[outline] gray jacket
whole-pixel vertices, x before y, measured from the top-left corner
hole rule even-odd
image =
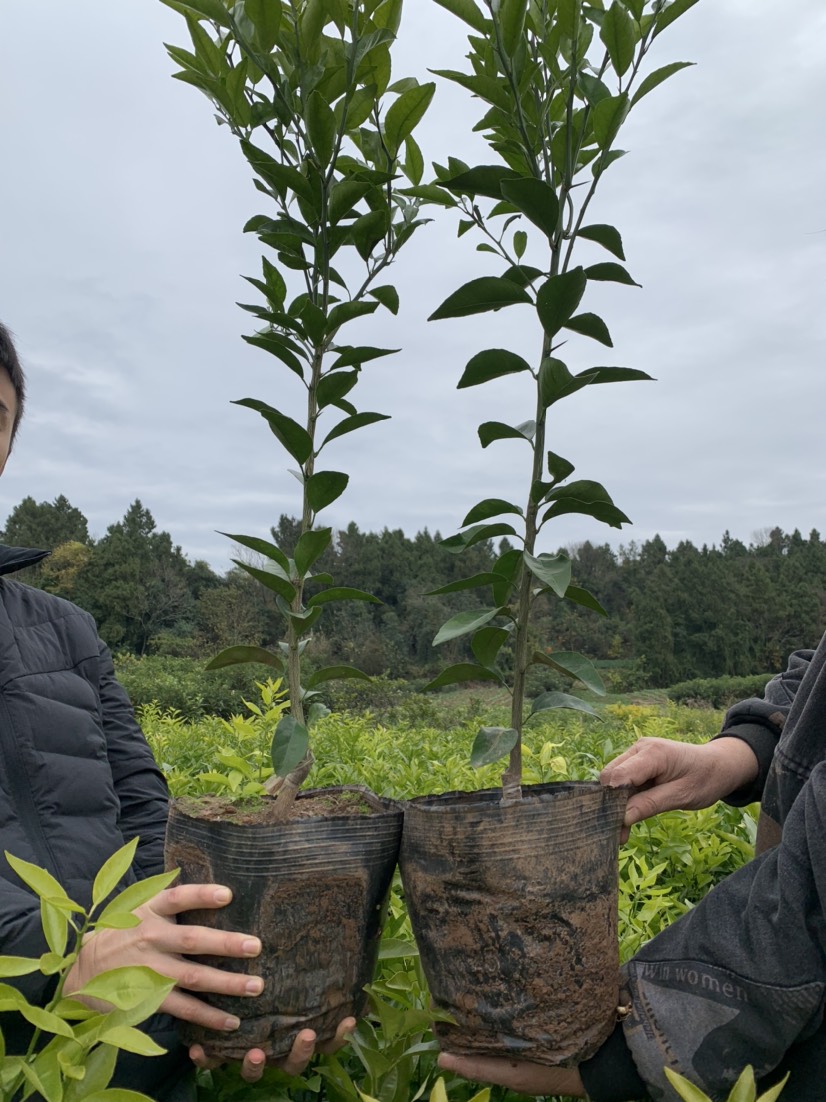
[[[761,764],[757,786],[732,795],[731,802],[741,804],[763,795],[756,858],[716,887],[697,906],[645,946],[624,968],[625,995],[632,1008],[623,1030],[594,1060],[585,1084],[602,1079],[609,1059],[623,1061],[619,1046],[624,1039],[645,1092],[612,1094],[596,1088],[591,1097],[603,1101],[645,1097],[661,1102],[678,1098],[663,1073],[666,1065],[687,1076],[715,1100],[724,1099],[743,1066],[751,1063],[764,1089],[788,1070],[792,1073],[781,1102],[815,1102],[826,1097],[826,1031],[823,1024],[826,987],[826,635],[816,651],[795,652],[786,671],[768,683],[764,699],[748,699],[729,710],[720,737],[741,737],[753,747]]]

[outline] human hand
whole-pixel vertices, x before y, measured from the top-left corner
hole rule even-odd
[[[549,1067],[523,1060],[492,1057],[471,1057],[461,1056],[442,1052],[438,1058],[438,1065],[442,1070],[452,1072],[473,1082],[495,1084],[523,1094],[532,1095],[564,1095],[572,1097],[587,1097],[578,1069]]]
[[[335,1052],[345,1044],[350,1034],[356,1027],[356,1019],[351,1017],[343,1020],[339,1025],[334,1039],[326,1044],[316,1047],[316,1033],[309,1028],[299,1032],[288,1055],[274,1064],[289,1075],[294,1076],[300,1075],[317,1051],[327,1054]],[[261,1078],[267,1065],[267,1059],[263,1050],[255,1048],[247,1053],[241,1065],[241,1076],[248,1082],[256,1082]],[[220,1065],[220,1060],[207,1057],[201,1045],[196,1044],[190,1047],[189,1052],[190,1059],[200,1068],[214,1068]]]
[[[627,802],[621,840],[627,840],[630,826],[653,815],[670,810],[695,810],[707,807],[755,779],[759,770],[756,755],[744,740],[733,737],[717,739],[701,746],[662,738],[643,737],[604,768],[600,776],[601,784],[613,787],[629,784],[636,789]]]
[[[218,909],[230,902],[233,893],[227,888],[213,884],[176,885],[159,893],[133,912],[141,920],[139,925],[126,929],[98,929],[86,939],[66,979],[64,993],[69,996],[102,972],[128,965],[143,965],[176,981],[176,986],[160,1006],[160,1010],[178,1018],[212,1029],[228,1032],[239,1028],[239,1019],[187,993],[204,992],[242,997],[255,997],[263,990],[263,979],[258,976],[227,971],[185,959],[189,955],[254,959],[261,951],[260,939],[251,935],[191,925],[176,925],[175,916],[182,912],[198,909]],[[108,1005],[85,999],[87,1003],[109,1009]]]

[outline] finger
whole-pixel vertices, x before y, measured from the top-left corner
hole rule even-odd
[[[450,1071],[464,1078],[477,1082],[489,1083],[506,1087],[524,1094],[543,1095],[554,1093],[557,1082],[556,1069],[547,1068],[522,1061],[493,1058],[472,1058],[443,1053],[438,1057],[438,1065],[443,1070]]]
[[[220,1066],[221,1059],[208,1057],[203,1048],[200,1044],[193,1044],[189,1049],[189,1057],[193,1064],[198,1067],[204,1069],[211,1069]]]
[[[641,821],[666,811],[677,809],[685,805],[685,795],[682,786],[672,783],[668,783],[644,791],[635,793],[629,800],[625,811],[624,822],[625,826],[629,827]]]
[[[256,1048],[247,1052],[242,1062],[241,1069],[241,1077],[248,1082],[257,1082],[262,1076],[266,1066],[266,1057],[264,1051]]]
[[[220,1009],[212,1006],[175,988],[165,999],[160,1009],[174,1017],[224,1033],[236,1031],[240,1026],[239,1018]]]
[[[357,1023],[355,1017],[344,1018],[338,1025],[335,1037],[333,1040],[318,1046],[318,1052],[328,1055],[336,1052],[347,1043]]]
[[[188,910],[201,909],[220,909],[232,901],[232,892],[228,887],[215,884],[180,884],[164,890],[150,900],[150,906],[156,914],[168,916],[176,915]]]
[[[144,947],[149,947],[163,953],[178,954],[184,956],[214,956],[252,959],[261,954],[261,941],[257,937],[240,932],[215,929],[206,926],[177,924],[169,920],[145,920],[137,935]]]
[[[293,1044],[290,1053],[278,1064],[286,1074],[293,1076],[301,1074],[313,1056],[315,1051],[316,1033],[310,1029],[306,1029],[299,1032]]]

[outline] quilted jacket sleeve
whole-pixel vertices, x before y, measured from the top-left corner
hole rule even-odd
[[[120,806],[120,825],[125,841],[140,836],[140,842],[133,867],[138,878],[142,879],[163,871],[163,850],[168,801],[167,785],[138,724],[126,692],[116,679],[111,655],[107,647],[100,642],[100,675],[99,688],[109,761]]]
[[[786,670],[768,681],[763,698],[749,698],[734,705],[727,711],[721,733],[717,737],[736,737],[746,742],[754,752],[758,761],[758,775],[751,784],[726,797],[726,802],[736,806],[742,806],[761,799],[772,758],[779,738],[800,686],[811,665],[815,650],[799,650],[790,656]]]
[[[790,811],[780,843],[727,878],[687,914],[646,945],[625,967],[632,1012],[625,1026],[625,1037],[641,1075],[655,1101],[677,1098],[663,1075],[664,1064],[677,1069],[715,1098],[730,1087],[742,1067],[752,1063],[759,1079],[779,1065],[789,1047],[811,1036],[822,1023],[826,988],[826,761],[815,768]]]

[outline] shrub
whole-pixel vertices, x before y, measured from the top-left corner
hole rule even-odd
[[[751,697],[762,697],[767,681],[771,678],[772,674],[759,674],[746,677],[724,677],[713,679],[695,679],[677,684],[668,689],[668,696],[672,701],[692,706],[706,706],[714,708],[727,708],[739,701]]]
[[[244,699],[258,699],[257,683],[265,674],[265,667],[253,664],[230,667],[214,671],[207,671],[203,660],[181,657],[149,655],[138,658],[131,654],[118,655],[115,663],[116,673],[136,709],[153,703],[165,711],[172,711],[188,721],[209,715],[227,717],[244,711]]]

